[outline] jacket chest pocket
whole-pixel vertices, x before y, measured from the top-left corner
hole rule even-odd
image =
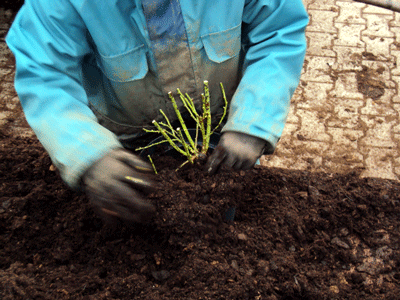
[[[222,31],[201,36],[201,39],[205,49],[206,54],[210,60],[217,63],[221,63],[240,54],[241,46],[241,24],[227,30]]]
[[[145,45],[141,45],[125,53],[113,56],[104,56],[99,54],[98,58],[98,62],[99,66],[102,70],[108,79],[115,82],[125,82],[143,79],[146,75],[148,71],[148,67],[146,55],[146,50]]]

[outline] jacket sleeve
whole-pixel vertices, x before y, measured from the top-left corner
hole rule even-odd
[[[73,188],[78,188],[81,176],[93,162],[97,160],[111,149],[121,146],[115,135],[98,124],[96,119],[88,105],[88,99],[82,84],[82,72],[81,63],[84,56],[90,52],[90,48],[87,42],[87,31],[80,17],[69,1],[65,0],[52,1],[48,0],[26,0],[7,35],[6,42],[16,58],[16,67],[15,86],[27,120],[61,174],[64,181]]]
[[[306,48],[305,29],[308,23],[308,15],[301,0],[246,0],[242,22],[242,41],[244,53],[243,74],[237,90],[232,98],[228,120],[222,131],[235,131],[249,134],[269,141],[274,149],[282,133],[286,120],[291,98],[299,82],[301,70],[303,65]]]

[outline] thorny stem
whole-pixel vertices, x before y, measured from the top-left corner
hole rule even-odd
[[[191,117],[196,123],[196,135],[194,141],[190,134],[179,110],[176,101],[171,92],[168,93],[176,115],[181,125],[182,129],[180,128],[174,129],[165,113],[160,108],[160,111],[167,123],[152,121],[157,130],[144,129],[145,132],[159,133],[163,136],[165,140],[136,149],[137,150],[142,150],[167,142],[177,151],[184,156],[187,157],[187,161],[182,164],[178,169],[188,162],[193,164],[195,159],[206,154],[209,148],[210,137],[221,124],[226,115],[228,103],[226,97],[225,91],[221,82],[220,84],[221,90],[224,101],[223,113],[216,127],[211,131],[211,112],[210,95],[208,81],[204,81],[204,94],[201,95],[202,103],[202,114],[199,115],[191,98],[188,94],[183,94],[178,88],[177,91],[179,96],[185,108],[189,113]],[[202,146],[200,151],[197,147],[197,144],[199,129],[202,136]],[[157,174],[154,164],[153,165],[150,155],[148,160],[150,160],[156,173]],[[177,145],[182,145],[183,149]]]
[[[170,129],[173,131],[173,128],[168,118],[165,114],[161,108],[160,111],[160,112],[163,116],[167,122],[167,124],[161,123],[161,122],[159,123]]]
[[[211,114],[210,99],[210,95],[209,90],[208,81],[204,81],[204,86],[205,94],[203,102],[203,114],[205,121],[206,119],[206,124],[205,137],[209,137],[203,141],[203,145],[201,153],[206,154],[208,150],[209,146],[209,139],[211,135]]]
[[[194,142],[189,133],[186,125],[178,108],[176,101],[171,92],[168,93],[170,99],[171,99],[172,104],[177,117],[188,140],[192,147],[195,148],[196,146],[194,143]]]
[[[202,151],[204,150],[205,146],[208,143],[206,142],[207,138],[206,131],[204,123],[205,118],[204,117],[204,111],[202,115],[198,117],[198,123],[202,138],[203,138]],[[205,101],[205,99],[204,94],[201,94],[202,102],[204,103]],[[202,107],[204,110],[204,104],[203,107]],[[197,127],[196,130],[198,130]]]
[[[192,118],[196,123],[196,134],[194,144],[197,145],[198,137],[198,133],[200,127],[201,129],[200,118],[200,117],[195,107],[195,105],[193,101],[190,96],[186,93],[185,95],[179,90],[181,89],[177,89],[177,90],[182,102],[183,102],[184,106],[189,113]]]
[[[179,88],[178,87],[177,91],[179,95],[182,102],[189,113],[191,115],[192,119],[196,121],[198,117],[198,114],[195,108],[193,101],[187,93],[185,95],[181,92]]]
[[[150,148],[154,146],[155,146],[165,143],[170,142],[167,140],[164,140],[157,142],[150,145],[149,145],[142,147],[136,148],[135,151],[138,151]],[[178,139],[172,139],[172,141],[176,142],[180,142],[179,141]],[[157,133],[159,133],[158,130]]]
[[[228,104],[224,88],[222,83],[220,83],[220,86],[222,94],[224,101],[224,105],[223,109],[224,109],[223,113],[220,119],[218,124],[217,125],[212,131],[210,135],[211,136],[215,131],[222,123],[222,122],[226,115],[227,111]]]
[[[148,158],[153,168],[155,174],[157,175],[158,173],[152,159],[150,155],[148,155]]]
[[[186,155],[187,159],[192,163],[193,163],[191,152],[194,151],[190,147],[186,142],[183,136],[182,132],[180,128],[177,128],[178,137],[182,143],[182,147],[183,145]]]
[[[169,143],[174,149],[183,155],[186,156],[186,152],[185,152],[176,145],[176,144],[166,132],[158,123],[157,121],[153,120],[153,122],[152,122],[159,131],[163,136]]]

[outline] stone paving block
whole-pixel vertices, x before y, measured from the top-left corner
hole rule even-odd
[[[374,72],[371,76],[373,80],[386,82],[385,83],[388,89],[389,88],[393,88],[395,87],[395,83],[391,80],[391,69],[392,69],[394,65],[392,62],[388,61],[383,61],[385,62],[374,60],[363,60],[361,64]]]
[[[393,90],[392,88],[385,88],[384,94],[378,99],[374,100],[375,104],[381,105],[384,108],[382,109],[386,109],[386,107],[392,109],[397,112],[398,110],[394,108],[394,103],[393,99],[398,93],[396,88],[394,86]],[[394,82],[393,80],[393,84],[396,85]],[[386,115],[384,112],[383,115]]]
[[[338,46],[355,47],[364,47],[365,43],[361,40],[361,32],[366,29],[366,25],[355,24],[335,23],[335,26],[338,30],[338,35],[334,42],[334,45]]]
[[[389,27],[389,23],[394,19],[394,17],[392,13],[387,15],[367,14],[363,14],[363,17],[367,20],[367,24],[366,28],[362,33],[363,36],[380,37],[393,37],[394,33],[390,31]]]
[[[400,163],[398,162],[398,158],[395,159],[397,160],[396,165],[395,163],[393,170],[394,168],[394,174],[398,177],[396,178],[400,178]],[[377,177],[376,174],[375,177]],[[365,177],[367,177],[366,175]]]
[[[393,131],[395,141],[398,143],[400,139],[400,122],[396,117],[397,122],[392,128],[392,133]],[[396,108],[400,108],[400,105],[396,105]]]
[[[393,56],[395,60],[393,64],[392,63],[393,67],[391,68],[391,72],[392,78],[393,80],[398,83],[398,79],[394,79],[394,76],[400,76],[400,49],[395,48],[397,49],[396,50],[392,49],[391,50],[390,52],[392,56]]]
[[[348,70],[357,71],[363,70],[361,66],[363,57],[363,52],[365,52],[365,48],[352,47],[342,46],[333,46],[332,49],[337,55],[337,59],[332,67],[336,71],[344,71]]]
[[[332,136],[332,141],[334,144],[346,146],[351,148],[351,152],[352,152],[358,148],[358,141],[364,134],[362,130],[355,130],[347,128],[337,128],[328,127],[326,132]]]
[[[336,33],[337,31],[333,24],[334,24],[334,18],[336,18],[338,14],[338,12],[336,11],[318,10],[308,10],[308,11],[310,18],[310,22],[308,27],[307,28],[307,32],[313,32],[332,33]]]
[[[326,83],[332,82],[332,79],[330,75],[331,71],[330,70],[336,59],[329,57],[308,56],[305,60],[304,68],[304,72],[302,76],[302,80],[307,81],[322,82]]]
[[[362,36],[362,41],[365,42],[366,48],[366,52],[370,54],[371,54],[374,59],[374,60],[389,61],[393,60],[395,59],[391,57],[390,47],[393,43],[394,42],[394,38],[373,37],[371,36]]]
[[[285,143],[290,141],[295,132],[299,130],[299,126],[297,123],[293,123],[287,122],[285,125],[283,133],[281,138],[279,142],[281,145],[281,143]]]
[[[363,168],[364,164],[364,157],[362,154],[347,146],[334,146],[336,147],[329,148],[324,154],[323,162],[323,166],[325,170],[329,170],[331,172],[348,172],[356,168]]]
[[[295,113],[296,106],[295,105],[291,105],[291,107],[289,109],[289,113],[287,119],[287,123],[296,124],[298,124],[300,122],[299,118]],[[286,133],[284,129],[283,134],[284,136]]]
[[[308,1],[308,10],[322,10],[333,11],[338,12],[339,10],[337,6],[336,5],[336,1],[334,0],[309,0],[304,2],[306,2],[306,5]]]
[[[393,15],[393,11],[387,9],[372,5],[365,5],[367,6],[363,9],[363,13],[366,14],[389,15]]]
[[[336,1],[336,5],[340,8],[340,12],[339,16],[335,19],[335,23],[357,24],[365,24],[366,20],[362,17],[362,10],[366,5],[362,3],[343,1]]]
[[[392,27],[400,27],[400,13],[394,13],[394,18],[390,23],[389,25]]]
[[[335,82],[335,89],[330,92],[330,96],[334,97],[347,98],[359,99],[363,99],[363,95],[358,91],[358,85],[357,76],[356,72],[346,72],[344,73],[340,73],[337,75],[337,79]]]
[[[396,83],[397,90],[397,92],[400,86],[400,76],[392,76],[392,80]],[[400,95],[398,91],[392,99],[393,102],[396,103],[400,103]]]
[[[370,98],[368,98],[365,103],[364,107],[360,109],[360,113],[363,115],[380,116],[389,116],[396,117],[398,116],[398,112],[390,106],[388,105],[382,105],[382,103],[378,103]]]
[[[310,141],[304,140],[304,138],[298,131],[295,135],[295,136],[296,137],[291,140],[293,151],[296,153],[304,153],[308,155],[319,155],[323,153],[329,149],[329,144],[325,143],[321,141]]]
[[[307,35],[308,46],[307,53],[309,55],[319,56],[332,57],[336,57],[336,52],[332,50],[333,40],[337,37],[334,35],[329,33],[317,32],[309,32]]]
[[[300,118],[300,122],[301,126],[297,134],[303,138],[307,140],[314,141],[326,141],[326,142],[330,141],[330,136],[325,132],[325,128],[324,124],[320,120],[320,112],[316,111],[310,111],[298,109],[296,113]]]
[[[261,165],[272,168],[275,167],[294,170],[306,170],[308,166],[308,163],[297,157],[296,158],[292,157],[283,157],[275,155],[271,156],[263,156],[260,160]]]
[[[315,157],[317,156],[324,157],[320,154],[325,152],[329,147],[327,143],[316,141],[312,141],[303,140],[302,141],[303,137],[294,132],[290,139],[282,141],[279,148],[276,150],[279,155],[284,156],[291,156],[293,155],[297,157]]]
[[[306,169],[316,171],[323,171],[323,156],[320,154],[327,150],[329,146],[325,143],[319,142],[302,141],[297,139],[298,138],[294,138],[289,141],[284,142],[278,147],[276,151],[279,155],[268,156],[264,157],[264,160],[262,160],[262,164],[269,167],[279,167],[286,166],[286,168],[295,169]]]
[[[330,105],[328,97],[328,93],[333,89],[334,85],[330,83],[318,82],[308,82],[306,88],[304,91],[304,100],[297,103],[297,108],[309,110],[323,111],[327,109]]]
[[[393,157],[399,156],[398,155],[397,151],[389,149],[374,148],[370,148],[364,160],[366,169],[361,173],[361,177],[375,177],[394,180],[398,179],[394,171]]]
[[[311,171],[324,171],[322,170],[323,166],[323,157],[317,154],[313,155],[307,154],[300,154],[298,160],[302,163],[300,164],[305,165],[305,168],[304,169]]]
[[[291,104],[294,104],[298,102],[302,101],[303,97],[303,92],[304,94],[303,88],[300,86],[298,86],[293,95],[291,99]]]
[[[390,29],[391,31],[394,35],[395,41],[392,46],[392,49],[395,49],[400,50],[400,28],[398,27],[390,26]],[[396,15],[397,17],[397,14]]]
[[[388,148],[392,148],[397,147],[397,143],[392,139],[392,130],[393,126],[397,125],[397,120],[393,120],[388,122],[385,118],[381,117],[371,116],[360,116],[360,121],[364,122],[365,126],[365,136],[360,139],[360,145],[366,147],[380,147],[381,149]]]
[[[333,117],[327,120],[328,121],[324,124],[328,127],[340,128],[359,129],[361,126],[358,109],[364,105],[364,100],[357,100],[338,98],[332,98],[331,101],[334,108]]]

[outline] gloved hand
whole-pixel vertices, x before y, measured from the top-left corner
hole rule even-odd
[[[263,153],[265,147],[268,142],[257,137],[242,133],[236,132],[224,132],[217,146],[208,160],[206,164],[206,171],[210,174],[215,174],[222,165],[238,170],[247,170],[252,168]]]
[[[85,190],[89,199],[97,213],[107,221],[112,223],[119,219],[126,222],[144,222],[150,219],[155,213],[155,207],[143,199],[143,193],[148,193],[154,190],[155,186],[153,171],[152,167],[137,156],[123,149],[116,149],[111,151],[96,162],[87,170],[82,178]]]

